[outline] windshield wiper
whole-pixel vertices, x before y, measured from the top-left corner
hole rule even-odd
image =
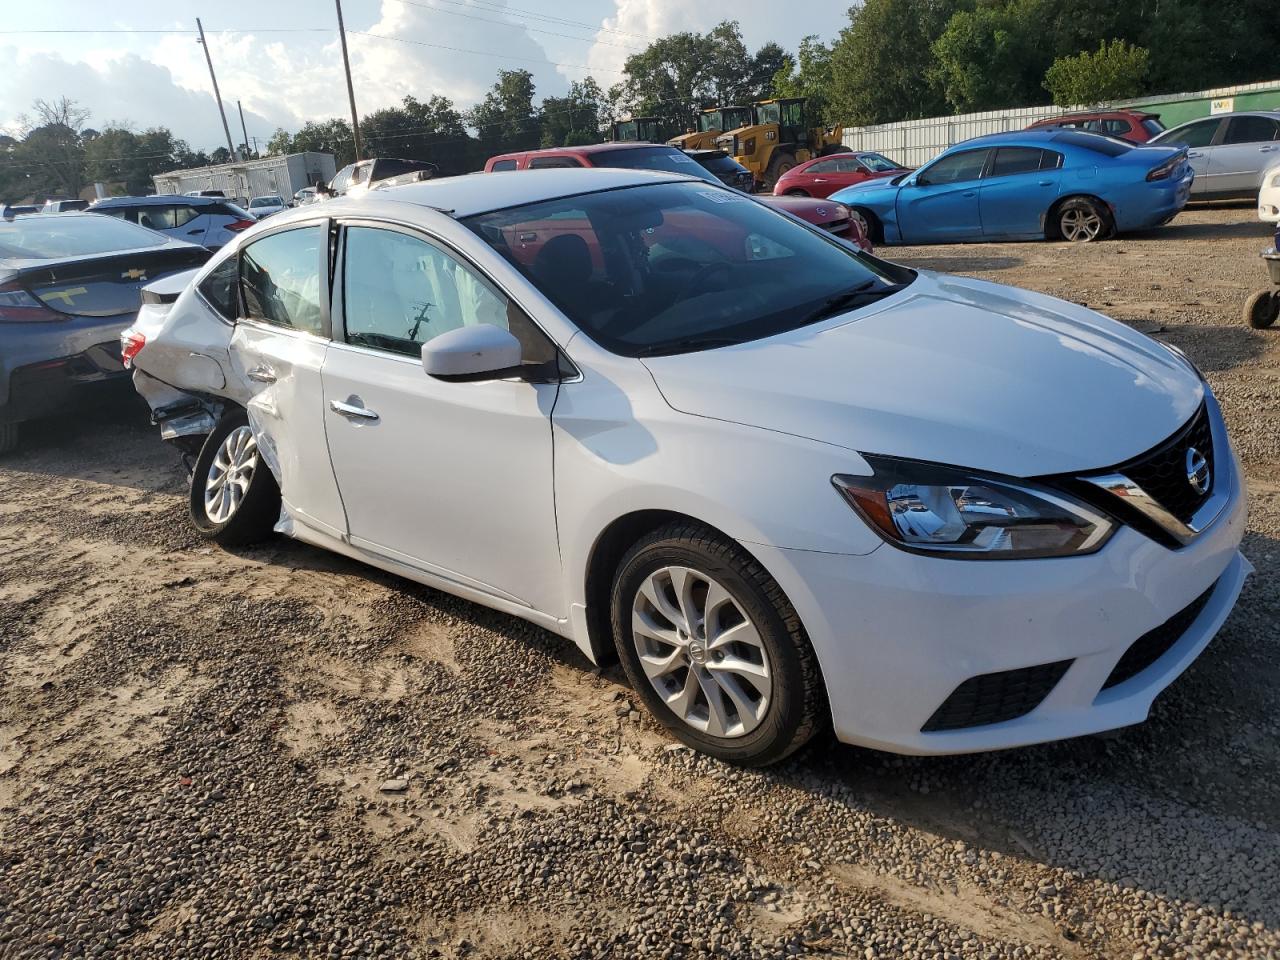
[[[634,356],[641,357],[648,357],[690,352],[740,344],[746,341],[742,338],[706,336],[708,337],[692,337],[680,340],[650,345],[639,350]]]
[[[857,307],[866,305],[905,289],[907,283],[895,283],[876,286],[882,282],[877,278],[872,278],[845,291],[825,299],[818,308],[804,318],[802,325],[811,324]]]

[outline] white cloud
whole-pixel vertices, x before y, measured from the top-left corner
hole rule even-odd
[[[428,0],[413,4],[382,0],[377,21],[369,26],[348,19],[347,26],[357,104],[362,114],[399,103],[406,94],[425,99],[434,94],[448,96],[462,109],[481,99],[500,68],[532,70],[541,96],[562,93],[568,83],[549,63],[546,51],[524,28],[487,6],[466,10]],[[54,50],[0,46],[0,61],[7,65],[0,78],[0,127],[11,127],[36,98],[69,97],[91,112],[90,127],[128,119],[136,128],[163,125],[196,148],[211,149],[225,143],[202,52],[191,35],[160,36],[144,55],[96,48],[73,60]],[[243,103],[249,135],[268,138],[278,125],[295,132],[305,121],[349,114],[336,32],[291,34],[209,33],[210,46],[235,143],[241,140],[235,100]]]

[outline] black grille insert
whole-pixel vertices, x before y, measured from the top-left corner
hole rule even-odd
[[[1153,450],[1119,467],[1117,471],[1132,480],[1166,509],[1184,523],[1188,523],[1210,494],[1214,472],[1214,452],[1209,419],[1206,408],[1202,405],[1196,415],[1171,438]],[[1197,492],[1188,479],[1187,452],[1194,447],[1205,459],[1209,467],[1210,485],[1204,492]]]
[[[922,728],[922,732],[933,732],[989,725],[1018,718],[1034,710],[1057,684],[1073,661],[1066,660],[971,677],[960,684],[935,712]]]
[[[1157,662],[1178,642],[1202,611],[1216,587],[1216,583],[1168,620],[1139,637],[1127,650],[1108,677],[1102,688],[1104,691],[1136,676]]]

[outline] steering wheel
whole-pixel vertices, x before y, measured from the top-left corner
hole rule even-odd
[[[727,262],[716,262],[700,268],[686,283],[680,292],[679,297],[684,298],[692,294],[718,272],[726,273],[726,279],[731,278],[732,268]]]

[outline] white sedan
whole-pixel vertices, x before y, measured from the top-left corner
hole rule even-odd
[[[1277,164],[1264,171],[1258,196],[1258,211],[1259,219],[1265,222],[1280,223],[1280,164]]]
[[[261,220],[285,210],[288,206],[280,195],[265,195],[251,198],[248,205],[248,210],[256,219]]]
[[[158,288],[124,340],[124,354],[164,433],[195,457],[190,516],[203,534],[229,545],[277,531],[532,621],[570,639],[596,663],[619,656],[638,697],[680,740],[725,760],[758,765],[782,759],[828,724],[846,742],[917,755],[989,750],[1100,731],[1143,721],[1154,698],[1202,652],[1231,610],[1250,567],[1238,549],[1246,517],[1241,472],[1211,390],[1186,358],[1114,321],[1071,303],[991,283],[914,271],[882,261],[734,191],[671,174],[605,169],[468,176],[400,187],[276,215],[210,261],[177,297]]]

